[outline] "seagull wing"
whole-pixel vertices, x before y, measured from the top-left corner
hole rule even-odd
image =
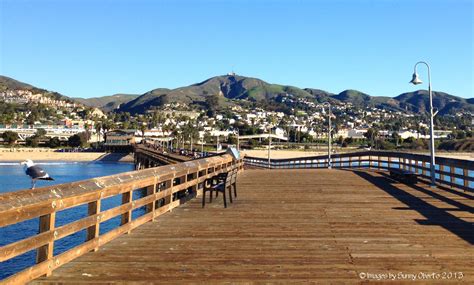
[[[28,168],[27,167],[26,174],[28,175],[33,179],[38,179],[47,178],[50,176],[42,168],[35,165]]]

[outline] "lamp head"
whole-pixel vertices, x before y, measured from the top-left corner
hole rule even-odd
[[[415,85],[421,84],[423,83],[419,77],[419,75],[415,72],[412,76],[412,80],[409,82]]]

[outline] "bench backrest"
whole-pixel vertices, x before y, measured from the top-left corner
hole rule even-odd
[[[223,181],[226,188],[229,187],[235,183],[237,178],[238,170],[237,168],[234,168],[227,172],[221,173],[218,176],[220,181]]]
[[[237,167],[236,167],[232,169],[231,172],[231,178],[230,180],[231,184],[235,184],[237,179],[238,169]]]

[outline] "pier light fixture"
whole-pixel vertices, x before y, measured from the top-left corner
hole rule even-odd
[[[436,187],[436,179],[435,156],[434,133],[434,117],[437,112],[434,112],[432,94],[430,67],[428,63],[423,61],[420,61],[415,64],[414,68],[414,72],[412,76],[412,80],[409,82],[415,85],[421,84],[423,83],[419,76],[417,72],[417,67],[419,63],[426,65],[428,73],[428,88],[430,108],[430,169],[431,187]]]
[[[415,72],[412,76],[412,80],[409,82],[415,85],[418,85],[423,83],[419,77],[419,75]]]

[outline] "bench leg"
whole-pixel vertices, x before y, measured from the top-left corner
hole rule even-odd
[[[205,206],[205,202],[206,190],[203,190],[202,206],[203,209]]]
[[[234,197],[237,197],[237,192],[236,183],[233,184],[234,190]]]
[[[232,194],[232,186],[230,186],[228,187],[229,197],[230,203],[233,203]]]
[[[213,189],[210,190],[209,203],[212,203],[212,201]]]
[[[224,208],[227,208],[226,193],[226,192],[224,188],[223,195]]]

